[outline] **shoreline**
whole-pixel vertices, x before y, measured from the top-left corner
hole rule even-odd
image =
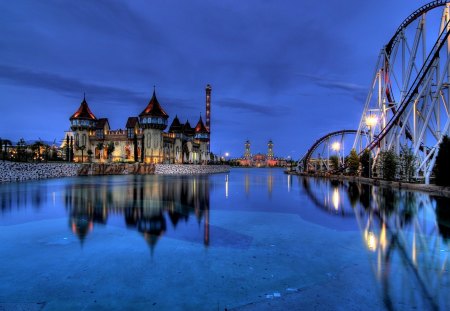
[[[286,171],[285,173],[291,175],[302,176],[307,177],[322,178],[331,180],[356,182],[358,183],[367,184],[375,186],[394,188],[401,190],[420,191],[428,193],[432,195],[450,197],[450,187],[439,186],[432,184],[423,184],[406,182],[396,181],[390,181],[357,176],[337,175],[330,175],[328,176],[311,174],[294,172],[290,172]]]
[[[85,163],[81,164],[77,163],[58,162],[38,163],[14,162],[5,161],[0,163],[0,184],[3,183],[17,182],[55,178],[82,176],[122,175],[194,175],[205,174],[226,173],[230,172],[230,167],[226,165],[200,165],[178,164],[157,164],[135,163]]]

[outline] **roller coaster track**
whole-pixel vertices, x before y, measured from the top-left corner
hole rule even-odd
[[[430,2],[416,10],[405,19],[396,30],[394,34],[380,52],[371,86],[365,104],[363,113],[356,133],[353,148],[361,150],[360,155],[366,150],[371,151],[375,160],[374,166],[380,152],[393,148],[398,155],[404,146],[411,149],[417,162],[415,177],[425,177],[425,182],[429,183],[432,171],[442,137],[450,130],[450,1],[439,0]],[[331,137],[344,134],[345,130],[330,133],[320,138],[312,145],[301,159],[299,165],[307,170],[312,155],[319,145]],[[431,26],[439,26],[439,32],[428,31],[426,13],[438,7],[443,7],[440,23],[430,23]],[[374,125],[368,125],[369,116],[376,120]],[[437,15],[430,15],[433,19]],[[340,171],[346,167],[341,166]]]
[[[314,144],[310,147],[306,153],[301,159],[299,162],[303,163],[304,167],[304,170],[307,170],[307,164],[309,163],[311,156],[320,144],[332,137],[341,136],[345,134],[356,134],[358,130],[338,130],[340,131],[335,131],[327,134],[316,140]]]
[[[399,35],[405,28],[419,17],[425,13],[431,10],[440,6],[443,6],[450,2],[450,1],[444,1],[440,0],[438,1],[434,1],[427,4],[421,7],[409,15],[400,25],[397,29],[395,33],[386,46],[386,51],[387,55],[390,55],[392,51],[393,46],[398,42]]]
[[[419,89],[419,87],[424,81],[427,77],[436,60],[439,58],[439,52],[446,42],[448,38],[450,33],[448,29],[450,22],[449,20],[442,32],[439,36],[436,42],[419,72],[414,81],[407,94],[394,115],[388,122],[385,127],[381,130],[379,134],[375,136],[371,143],[367,147],[367,149],[371,150],[376,147],[387,134],[391,130],[401,122],[400,118],[410,104],[414,102],[416,98],[420,97],[422,93]]]

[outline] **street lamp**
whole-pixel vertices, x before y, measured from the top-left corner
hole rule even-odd
[[[340,166],[341,160],[340,154],[339,152],[341,148],[341,144],[337,141],[335,141],[331,146],[332,150],[336,152],[338,156],[338,166]]]
[[[366,126],[368,127],[369,137],[369,144],[372,142],[373,138],[373,130],[372,132],[373,127],[375,127],[378,121],[378,119],[376,115],[372,115],[372,114],[368,116],[367,116],[365,120]],[[371,162],[371,150],[369,150],[369,178],[371,178],[371,171],[372,167]]]
[[[339,152],[340,148],[340,143],[336,141],[336,143],[335,141],[332,145],[332,149],[337,152]]]

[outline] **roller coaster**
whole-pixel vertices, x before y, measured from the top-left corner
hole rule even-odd
[[[376,64],[370,88],[364,104],[363,112],[357,130],[334,131],[316,140],[299,162],[299,169],[305,171],[314,167],[312,159],[325,163],[319,166],[329,170],[329,162],[322,160],[324,153],[320,155],[314,154],[318,150],[329,150],[333,137],[340,136],[342,142],[346,136],[354,136],[352,148],[347,148],[347,153],[353,148],[360,154],[365,150],[369,150],[374,160],[374,169],[380,152],[393,149],[399,155],[403,146],[411,150],[416,160],[415,178],[424,178],[425,183],[429,183],[440,144],[444,135],[448,135],[450,127],[450,37],[450,1],[433,1],[417,9],[402,22],[388,42],[380,51]],[[346,158],[343,149],[339,156]]]

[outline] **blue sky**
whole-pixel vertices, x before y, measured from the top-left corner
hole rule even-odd
[[[299,158],[316,139],[331,131],[357,128],[379,51],[407,16],[428,1],[386,0],[376,1],[320,1],[279,0],[219,1],[182,0],[122,1],[107,0],[93,1],[18,1],[0,1],[0,106],[0,137],[17,141],[20,137],[60,142],[69,126],[69,118],[82,101],[84,91],[92,112],[98,117],[108,117],[112,128],[124,128],[128,116],[136,116],[147,106],[155,84],[159,102],[170,116],[169,124],[177,114],[182,122],[196,123],[201,113],[204,117],[206,83],[212,84],[212,151],[237,157],[243,155],[245,139],[251,140],[253,153],[266,152],[266,142],[272,138],[276,156]]]

